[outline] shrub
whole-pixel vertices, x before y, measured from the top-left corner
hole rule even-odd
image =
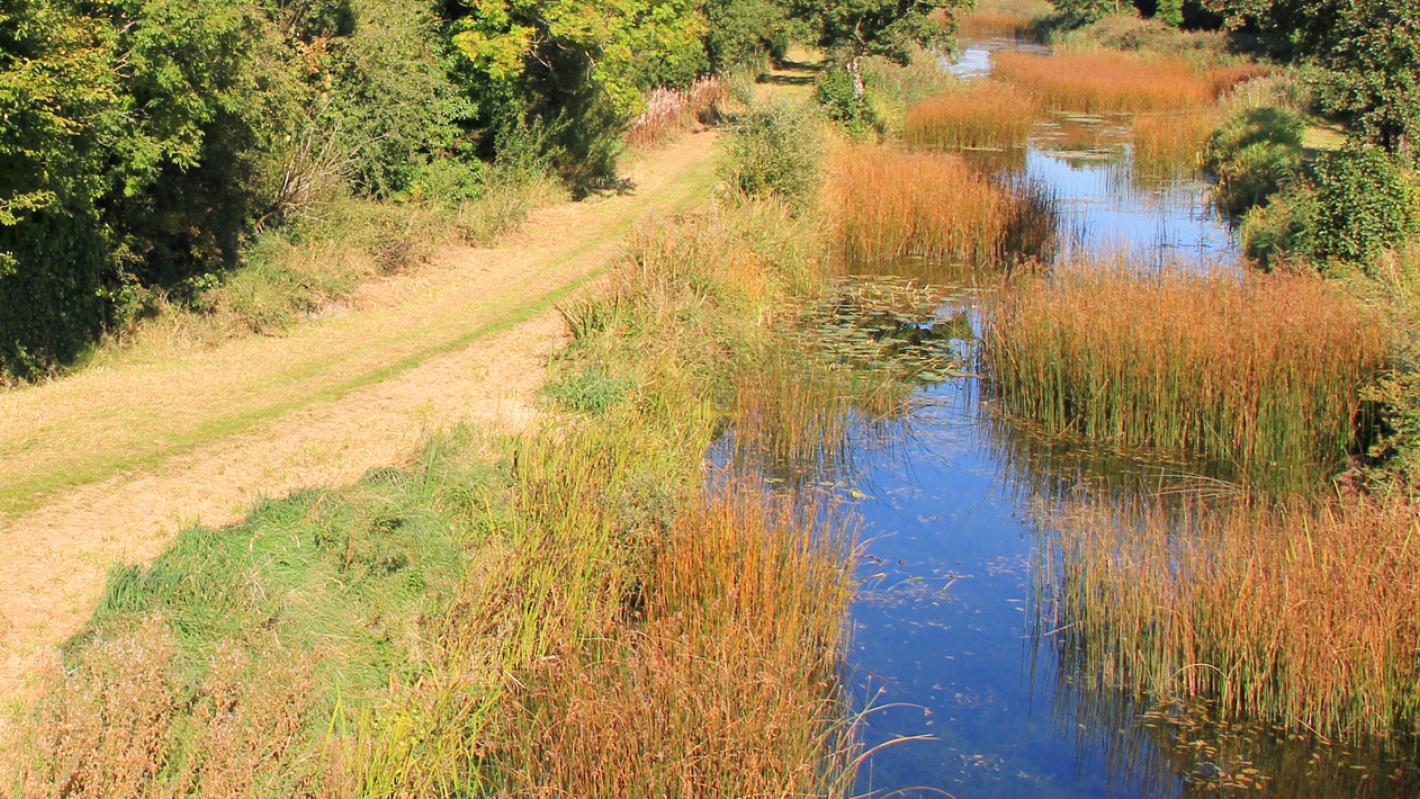
[[[750,110],[738,123],[728,141],[728,156],[721,168],[723,178],[735,190],[747,196],[776,197],[795,207],[806,207],[820,184],[822,177],[822,144],[818,118],[807,108],[779,102],[771,102]]]
[[[1284,109],[1264,107],[1245,110],[1233,116],[1211,135],[1203,153],[1203,165],[1219,179],[1214,201],[1220,209],[1233,216],[1240,216],[1251,208],[1265,203],[1297,174],[1303,161],[1302,136],[1305,129],[1305,121],[1293,112]]]
[[[1315,187],[1315,228],[1311,236],[1312,256],[1319,259],[1337,258],[1355,262],[1368,262],[1382,250],[1397,246],[1415,231],[1414,193],[1406,175],[1393,158],[1376,147],[1350,147],[1339,151],[1322,154],[1312,165],[1310,177]]]
[[[818,102],[824,109],[829,118],[844,125],[850,132],[859,135],[869,132],[878,121],[869,102],[867,94],[860,96],[855,93],[851,76],[843,65],[834,65],[822,73],[816,86],[815,95]]]
[[[1266,266],[1288,258],[1323,262],[1334,259],[1370,266],[1382,251],[1397,247],[1415,232],[1417,225],[1414,194],[1408,178],[1392,157],[1373,147],[1353,147],[1319,156],[1303,178],[1275,197],[1267,208],[1256,208],[1246,216],[1240,233],[1247,256]]]

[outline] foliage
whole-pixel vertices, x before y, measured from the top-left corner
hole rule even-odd
[[[776,58],[783,58],[795,33],[793,21],[789,18],[787,4],[774,0],[704,0],[704,10],[708,31],[706,35],[705,44],[709,67],[716,72],[725,72],[744,67],[758,67],[766,55]]]
[[[1391,157],[1375,147],[1351,147],[1320,155],[1309,167],[1305,176],[1272,201],[1275,208],[1255,209],[1243,224],[1242,237],[1247,255],[1265,265],[1279,260],[1306,259],[1324,268],[1327,261],[1336,260],[1358,263],[1368,269],[1383,251],[1403,244],[1417,229],[1414,191],[1408,176]]]
[[[462,55],[462,85],[478,107],[480,123],[494,131],[529,123],[546,131],[559,151],[553,160],[560,173],[576,190],[591,190],[614,176],[622,126],[643,110],[643,94],[658,86],[686,86],[708,68],[705,19],[693,0],[628,0],[591,4],[565,0],[514,2],[505,0],[475,0],[451,22],[452,43]]]
[[[963,0],[793,0],[794,14],[806,24],[833,61],[843,64],[851,79],[855,96],[860,97],[865,93],[862,68],[863,57],[876,55],[904,64],[910,61],[914,46],[938,48],[948,46],[952,40],[952,28],[934,16],[932,12],[966,5]]]
[[[750,197],[776,197],[796,208],[806,208],[811,201],[822,179],[822,161],[821,122],[810,108],[772,101],[748,111],[738,122],[727,143],[727,156],[721,168],[723,178],[734,190]]]
[[[1316,198],[1315,230],[1311,237],[1311,256],[1320,259],[1339,259],[1356,262],[1368,262],[1384,249],[1397,246],[1416,230],[1415,199],[1409,178],[1391,158],[1377,148],[1354,147],[1324,154],[1317,158],[1310,170]]]
[[[1302,138],[1306,124],[1300,116],[1286,109],[1263,107],[1243,110],[1229,119],[1210,136],[1203,153],[1203,165],[1219,179],[1214,199],[1219,208],[1232,216],[1240,216],[1252,208],[1264,204],[1300,171],[1303,157]]]
[[[1155,18],[1174,28],[1180,27],[1183,23],[1184,18],[1183,9],[1183,0],[1159,0],[1155,13]]]
[[[1210,7],[1224,15],[1230,28],[1254,28],[1263,34],[1282,55],[1308,59],[1326,70],[1322,97],[1331,110],[1348,115],[1364,138],[1394,153],[1408,153],[1420,128],[1420,0],[1210,0]]]
[[[843,125],[850,133],[861,136],[871,132],[878,121],[867,95],[857,93],[849,69],[842,65],[832,65],[821,73],[815,88],[815,98],[830,119]]]

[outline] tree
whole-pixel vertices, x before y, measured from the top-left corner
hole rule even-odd
[[[865,90],[862,74],[862,61],[865,56],[878,55],[906,65],[910,58],[912,45],[944,47],[953,41],[952,15],[933,13],[969,5],[970,0],[795,0],[794,11],[816,34],[820,45],[844,65],[852,80],[855,97],[861,99]]]
[[[558,163],[565,178],[577,188],[612,176],[620,126],[642,110],[646,91],[659,85],[686,86],[709,67],[704,44],[707,26],[696,0],[616,0],[593,4],[578,0],[467,0],[467,10],[452,23],[452,42],[465,58],[463,84],[479,107],[480,119],[494,131],[531,122],[549,134],[563,153]]]
[[[1256,29],[1283,55],[1307,59],[1324,69],[1323,99],[1332,111],[1348,115],[1364,138],[1394,153],[1408,155],[1420,127],[1420,0],[1208,0],[1211,9],[1223,15],[1228,27]]]

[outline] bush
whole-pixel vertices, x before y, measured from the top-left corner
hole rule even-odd
[[[750,110],[737,125],[728,142],[728,157],[722,167],[722,178],[735,190],[747,196],[776,197],[799,209],[807,205],[819,186],[823,174],[820,120],[807,108],[772,102]]]
[[[1312,166],[1311,179],[1315,186],[1315,230],[1312,236],[1312,256],[1319,259],[1339,259],[1356,262],[1368,262],[1384,249],[1400,245],[1415,229],[1415,213],[1412,189],[1405,174],[1391,157],[1375,147],[1353,147],[1322,155]]]
[[[865,134],[873,128],[877,121],[866,94],[856,95],[852,79],[846,68],[840,65],[827,69],[819,79],[816,89],[816,99],[831,119],[842,124],[856,135]]]
[[[1297,114],[1284,109],[1265,107],[1245,110],[1231,118],[1212,134],[1203,152],[1204,166],[1218,178],[1215,201],[1219,209],[1232,216],[1240,216],[1252,208],[1264,204],[1296,175],[1301,166],[1303,154],[1302,139],[1305,123]]]
[[[1302,259],[1320,262],[1339,260],[1369,266],[1382,251],[1399,246],[1416,231],[1415,197],[1407,176],[1391,157],[1374,147],[1355,147],[1321,155],[1312,165],[1307,176],[1276,196],[1268,206],[1254,209],[1244,219],[1241,236],[1247,256],[1266,267],[1287,259]]]

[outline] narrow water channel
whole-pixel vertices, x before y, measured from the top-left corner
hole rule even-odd
[[[910,414],[885,426],[862,426],[840,470],[820,481],[862,517],[866,554],[859,571],[865,587],[853,608],[849,679],[860,708],[867,747],[889,744],[874,754],[860,776],[859,791],[876,796],[1033,797],[1349,796],[1420,797],[1414,757],[1367,748],[1331,745],[1264,726],[1225,729],[1209,723],[1206,713],[1154,707],[1133,697],[1088,688],[1037,616],[1035,581],[1050,530],[1038,525],[1038,505],[1052,493],[1082,485],[1146,491],[1161,481],[1187,480],[1187,467],[1095,453],[1063,453],[994,418],[975,377],[963,376],[920,389]],[[1016,170],[1050,190],[1060,202],[1062,239],[1080,253],[1122,253],[1149,261],[1214,269],[1239,269],[1235,237],[1207,206],[1207,187],[1200,179],[1142,180],[1131,174],[1127,119],[1056,116],[1042,122]],[[954,70],[963,75],[986,74],[995,45],[967,48]],[[974,293],[962,289],[941,313],[974,312]]]

